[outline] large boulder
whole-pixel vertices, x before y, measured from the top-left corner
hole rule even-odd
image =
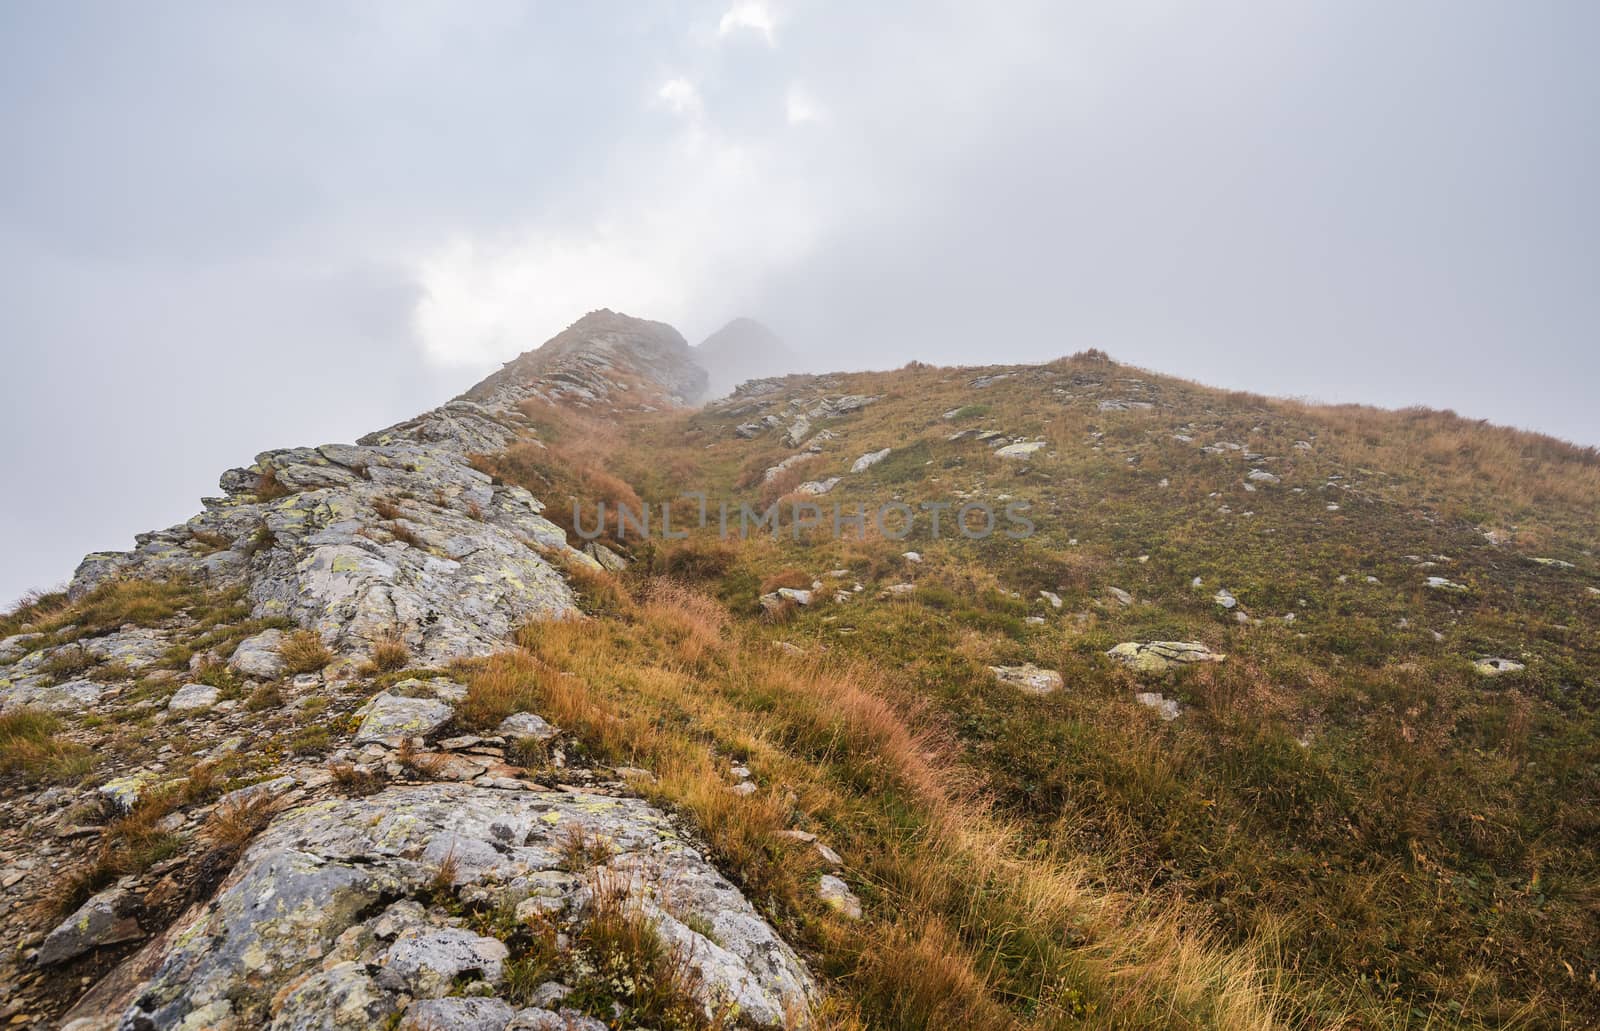
[[[630,885],[630,902],[694,973],[700,999],[706,1007],[736,1006],[743,1025],[783,1028],[787,1013],[807,1011],[814,985],[798,958],[732,884],[677,832],[666,816],[642,800],[564,791],[511,791],[457,784],[393,787],[369,797],[331,799],[284,812],[252,843],[210,903],[196,908],[129,962],[129,971],[149,971],[117,998],[92,998],[67,1017],[130,1027],[290,1028],[377,1026],[400,1012],[400,1001],[471,981],[474,995],[494,999],[505,954],[499,941],[445,924],[443,911],[420,903],[444,889],[489,908],[508,912],[537,896],[537,911],[575,941],[603,884]],[[607,842],[609,855],[583,870],[571,871],[567,843],[573,834]],[[478,1025],[441,1023],[444,1008],[411,1002],[417,1027]],[[488,1004],[473,1004],[500,1019],[510,1011]]]
[[[266,680],[274,679],[284,674],[285,666],[279,650],[283,637],[282,630],[270,629],[246,638],[237,645],[229,661],[229,665],[233,670],[246,676]]]
[[[144,933],[133,913],[136,901],[127,890],[112,888],[95,895],[48,934],[38,950],[35,961],[42,966],[54,965],[74,958],[98,947],[144,938]]]
[[[1152,641],[1148,642],[1125,642],[1117,645],[1108,651],[1107,655],[1139,672],[1162,672],[1197,663],[1221,661],[1226,657],[1220,653],[1213,652],[1204,644],[1197,642]]]
[[[426,738],[442,728],[455,714],[450,705],[435,699],[399,696],[383,692],[374,697],[356,713],[363,718],[355,734],[355,744],[383,744],[393,747],[410,738]]]

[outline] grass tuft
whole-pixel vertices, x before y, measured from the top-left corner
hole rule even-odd
[[[302,629],[286,634],[280,641],[278,650],[286,671],[291,674],[297,674],[319,671],[332,662],[334,656],[316,632],[308,629]]]

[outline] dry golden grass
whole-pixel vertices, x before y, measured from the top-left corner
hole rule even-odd
[[[157,623],[205,601],[205,593],[183,579],[160,580],[115,579],[101,584],[83,595],[75,602],[68,603],[64,595],[54,594],[40,597],[22,606],[0,621],[0,637],[22,632],[68,635],[75,638],[107,633],[127,623],[145,626]]]
[[[330,766],[334,781],[341,791],[349,795],[359,797],[376,793],[387,784],[384,776],[370,768],[359,768],[349,763],[336,763]]]
[[[182,847],[178,836],[161,828],[161,820],[178,805],[182,798],[180,789],[169,789],[141,798],[132,811],[108,822],[94,852],[81,864],[66,868],[40,897],[37,915],[44,921],[57,919],[79,906],[93,894],[120,877],[141,872],[153,864],[173,855]]]
[[[93,766],[93,754],[89,749],[58,737],[63,725],[57,718],[42,710],[26,707],[17,707],[0,715],[0,773],[18,774],[25,780],[35,783],[71,781],[83,776]]]
[[[319,671],[332,661],[334,656],[314,630],[302,629],[284,635],[279,644],[279,654],[288,673],[295,674]]]
[[[271,466],[258,475],[255,483],[253,492],[261,501],[269,501],[286,497],[293,492],[285,485],[279,481],[276,470]]]
[[[1129,369],[1087,352],[1036,370],[916,368],[794,384],[791,392],[873,393],[883,400],[839,424],[813,475],[840,473],[857,454],[892,445],[891,458],[837,492],[844,504],[892,493],[912,501],[960,491],[1025,498],[1036,507],[1039,538],[1015,547],[868,538],[746,541],[726,570],[703,577],[696,559],[636,546],[634,575],[667,572],[706,584],[742,618],[718,631],[691,633],[608,578],[577,575],[585,608],[604,618],[581,627],[529,628],[526,658],[488,663],[500,694],[576,728],[601,756],[655,770],[657,796],[693,815],[730,869],[800,915],[800,939],[851,994],[851,1015],[872,1024],[1262,1026],[1278,1019],[1303,1027],[1508,1026],[1544,1006],[1554,1023],[1588,1014],[1588,958],[1570,945],[1594,937],[1588,729],[1573,718],[1593,697],[1584,578],[1598,522],[1595,452],[1434,412],[1321,407],[1220,391]],[[689,416],[620,417],[590,452],[652,501],[682,488],[660,470],[691,464],[705,490],[756,503],[764,471],[790,454],[772,434],[743,441],[716,409]],[[958,783],[950,805],[881,778],[894,764],[827,718],[840,701],[819,679],[852,672],[907,728],[928,730],[896,683],[917,689],[961,737],[960,757],[982,767],[995,809]],[[780,660],[754,617],[756,596],[797,566],[809,577],[839,566],[870,586],[915,579],[914,598],[841,607],[828,601],[779,614],[808,657]],[[1206,639],[1231,657],[1161,688],[1185,706],[1185,719],[1162,726],[1131,699],[1151,685],[1101,660],[1111,643],[1152,638]],[[817,830],[845,854],[869,912],[870,931],[810,917],[812,857],[770,836],[792,825]],[[996,696],[983,666],[1027,660],[1064,670],[1070,690],[1043,702]],[[1229,440],[1267,456],[1288,489],[1253,493],[1248,524],[1238,462],[1199,447]],[[1417,576],[1411,552],[1461,569],[1475,590],[1451,608],[1424,589],[1390,589]],[[954,426],[1049,440],[1052,449],[1023,465],[947,437]],[[1523,678],[1485,693],[1461,657],[1518,647],[1532,660]],[[1208,601],[1214,585],[1230,586],[1261,624],[1224,624]],[[727,791],[726,757],[749,762],[762,788],[745,800]],[[1154,409],[1106,414],[1093,401],[1129,390],[1153,400]],[[883,981],[914,960],[933,992]],[[1577,562],[1570,572],[1539,572],[1523,559],[1544,554]],[[938,773],[959,770],[955,748],[930,747]],[[1006,386],[975,392],[974,376],[1012,371]],[[1514,531],[1510,547],[1485,545],[1486,527]],[[1112,583],[1139,598],[1125,609],[1104,598]],[[1042,588],[1066,600],[1059,614],[1038,599]],[[912,568],[899,555],[911,545],[927,560]],[[1320,492],[1344,505],[1325,516]]]
[[[410,652],[404,641],[397,632],[391,632],[375,641],[369,656],[370,665],[378,672],[393,672],[405,668],[410,660]]]
[[[784,469],[770,478],[762,481],[759,493],[759,502],[763,512],[775,503],[791,496],[799,485],[809,479],[807,463],[803,462]]]
[[[64,591],[53,591],[49,592],[31,591],[0,617],[0,639],[22,632],[33,632],[38,624],[62,613],[71,605]]]
[[[557,844],[565,869],[571,872],[582,872],[590,868],[604,863],[611,858],[615,851],[610,840],[587,831],[578,823],[568,827],[565,834]]]
[[[797,568],[790,567],[769,575],[760,581],[760,592],[764,594],[776,591],[781,588],[809,590],[813,581],[811,575],[805,571]]]
[[[634,900],[631,884],[613,874],[603,873],[594,880],[586,921],[573,944],[585,967],[601,971],[604,986],[592,999],[581,984],[573,999],[589,1003],[591,1009],[614,1008],[618,1026],[659,1028],[674,1031],[721,1031],[735,1027],[736,1009],[730,1001],[708,1016],[697,989],[701,974],[686,951],[662,940],[653,921]]]
[[[714,580],[727,574],[739,560],[739,551],[729,543],[708,538],[695,538],[678,544],[666,550],[661,557],[660,570],[667,576],[692,581]]]
[[[199,832],[201,840],[211,848],[222,849],[235,855],[242,851],[245,844],[269,822],[275,810],[274,799],[265,793],[251,797],[226,801],[214,809]]]
[[[1092,1026],[1271,1028],[1279,1025],[1272,985],[1255,963],[1255,950],[1222,947],[1205,933],[1199,915],[1171,902],[1153,905],[1103,890],[1072,856],[1039,855],[1019,828],[995,816],[942,733],[887,673],[859,665],[792,659],[747,645],[721,606],[677,583],[648,583],[626,615],[608,618],[601,629],[575,622],[537,624],[518,635],[523,648],[491,657],[470,675],[467,706],[485,722],[512,706],[533,708],[574,733],[605,761],[646,766],[658,776],[646,793],[687,813],[747,891],[796,916],[786,928],[819,950],[851,1015],[875,1026],[1047,1027],[1075,1019]],[[854,925],[821,906],[811,889],[819,860],[779,834],[796,823],[825,831],[864,893],[869,918]],[[733,794],[714,754],[733,755],[749,764],[764,788],[748,796]]]

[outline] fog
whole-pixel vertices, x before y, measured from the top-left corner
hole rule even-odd
[[[736,315],[761,318],[813,369],[1041,360],[1089,347],[1158,371],[1266,393],[1390,405],[1424,404],[1600,444],[1597,84],[1598,6],[1584,2],[1064,3],[500,3],[68,4],[16,0],[0,10],[0,347],[0,475],[0,602],[64,580],[85,551],[130,547],[133,533],[187,519],[222,470],[271,447],[350,439],[444,400],[596,306],[669,321],[696,342]]]

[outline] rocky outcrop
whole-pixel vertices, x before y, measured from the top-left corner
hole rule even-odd
[[[692,351],[677,330],[664,323],[638,319],[603,309],[589,313],[539,348],[518,357],[461,396],[464,401],[513,404],[530,396],[583,403],[621,400],[636,392],[647,395],[660,391],[676,403],[690,404],[705,396],[708,379],[706,369],[695,361]]]
[[[87,556],[68,590],[78,600],[113,578],[182,579],[242,596],[256,624],[218,649],[198,643],[189,671],[173,669],[171,654],[206,636],[188,613],[63,644],[33,633],[0,641],[0,706],[41,703],[75,713],[116,704],[143,667],[158,667],[141,692],[171,691],[132,705],[203,740],[225,727],[239,737],[211,741],[213,758],[247,747],[240,690],[257,690],[262,706],[338,715],[304,731],[306,752],[332,751],[330,766],[288,776],[280,766],[217,800],[215,808],[270,803],[277,813],[220,886],[151,921],[154,878],[125,878],[60,924],[34,953],[8,948],[38,976],[77,976],[79,957],[155,935],[101,979],[62,1023],[75,1028],[601,1027],[612,1014],[564,1009],[562,984],[539,986],[537,1005],[514,1005],[502,979],[532,938],[519,925],[564,944],[552,962],[573,983],[593,972],[566,954],[604,895],[617,893],[694,975],[687,981],[707,1013],[736,1013],[736,1026],[775,1027],[803,1017],[815,989],[801,962],[765,920],[656,809],[618,783],[575,771],[580,787],[542,788],[502,760],[510,744],[550,744],[552,769],[563,765],[556,729],[530,712],[507,718],[495,740],[459,735],[422,750],[450,724],[466,689],[444,677],[400,681],[356,708],[345,681],[367,677],[359,662],[399,640],[405,664],[435,667],[499,650],[520,624],[578,615],[563,568],[600,562],[572,548],[532,495],[475,470],[472,455],[500,450],[529,431],[521,403],[667,405],[699,395],[705,380],[671,327],[598,311],[449,404],[351,443],[270,451],[220,477],[222,493],[186,524],[139,536],[132,551]],[[90,797],[114,817],[185,783],[167,764],[178,751],[169,745],[93,789]],[[314,630],[333,662],[307,673],[290,645],[317,650],[295,627]],[[70,679],[64,649],[82,649],[106,678]],[[399,780],[369,797],[334,797],[335,767],[368,791]],[[193,836],[195,815],[173,812],[162,828]],[[575,866],[572,835],[598,844]],[[227,678],[228,692],[203,682],[202,670]]]
[[[144,933],[132,913],[136,902],[125,889],[112,888],[93,896],[46,937],[37,954],[36,962],[43,966],[64,962],[94,948],[142,938]]]
[[[573,596],[547,555],[569,552],[563,532],[541,516],[542,505],[520,486],[498,486],[468,464],[468,453],[485,442],[483,432],[448,438],[462,402],[365,443],[263,452],[249,468],[231,470],[220,479],[227,497],[205,499],[205,511],[181,526],[140,536],[134,552],[92,554],[80,565],[69,592],[77,597],[111,577],[166,578],[181,574],[215,587],[244,586],[258,617],[284,617],[317,631],[335,651],[362,654],[383,638],[398,634],[413,655],[430,664],[487,652],[497,646],[514,627],[534,617],[557,617],[573,611]],[[463,423],[481,430],[486,411]],[[501,446],[512,438],[507,426],[498,438]]]
[[[516,921],[553,925],[556,933],[577,940],[601,893],[625,886],[628,902],[698,975],[694,988],[708,1013],[733,1007],[742,1026],[783,1027],[786,1012],[803,1012],[815,989],[803,965],[742,896],[655,809],[636,799],[557,791],[497,791],[466,785],[432,784],[304,806],[282,815],[255,840],[210,904],[198,907],[130,964],[154,971],[111,1012],[77,1012],[81,1027],[363,1028],[400,1018],[419,1026],[446,1026],[426,1001],[457,993],[466,984],[503,1029],[517,1009],[501,998],[504,966],[513,955],[496,936],[458,925],[447,910],[455,905],[483,912],[517,912]],[[605,843],[602,860],[574,869],[568,842],[573,835]],[[583,977],[581,963],[563,976]]]
[[[1126,642],[1119,644],[1108,651],[1107,655],[1139,672],[1163,672],[1179,667],[1202,662],[1221,662],[1226,656],[1212,651],[1200,642],[1152,641],[1148,642]]]
[[[690,362],[687,345],[672,327],[603,311],[587,315],[541,348],[523,355],[451,403],[348,444],[273,450],[220,477],[224,497],[204,499],[205,511],[182,525],[139,536],[133,552],[91,554],[79,567],[69,591],[76,598],[112,576],[163,578],[182,574],[214,586],[245,586],[258,618],[281,616],[318,631],[329,646],[342,653],[362,654],[383,638],[398,634],[414,658],[431,664],[490,652],[516,626],[530,619],[560,617],[573,611],[574,598],[551,560],[594,562],[568,547],[564,533],[541,515],[543,505],[521,487],[498,485],[470,465],[470,455],[501,450],[524,431],[517,405],[532,398],[589,403],[605,400],[665,403],[693,398],[703,391],[704,373]],[[251,661],[271,664],[266,648],[256,648]],[[265,667],[244,672],[276,675]]]

